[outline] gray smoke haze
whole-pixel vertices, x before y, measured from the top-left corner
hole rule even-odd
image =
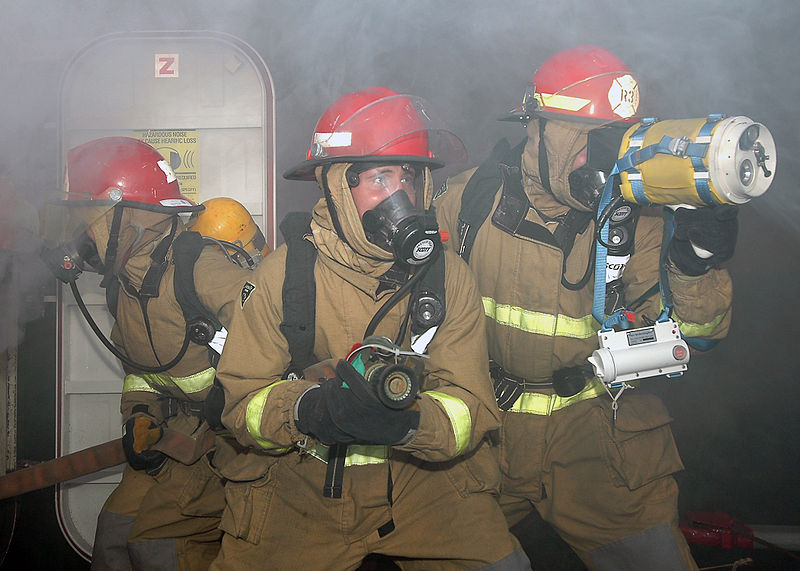
[[[643,113],[667,119],[701,117],[713,112],[747,116],[768,126],[776,141],[780,164],[769,192],[740,209],[741,230],[735,258],[730,265],[735,284],[734,323],[729,338],[711,353],[694,357],[688,373],[678,381],[651,383],[665,398],[676,419],[675,431],[687,465],[683,502],[692,509],[723,509],[752,522],[800,524],[800,493],[779,471],[797,472],[800,441],[797,351],[800,205],[793,176],[797,170],[800,88],[800,3],[795,0],[594,0],[547,2],[528,0],[328,0],[231,1],[203,0],[144,2],[1,0],[0,5],[0,113],[2,133],[0,167],[26,198],[37,205],[58,186],[57,103],[60,76],[72,56],[87,43],[107,33],[140,30],[212,30],[234,34],[260,53],[272,73],[277,101],[277,156],[279,175],[303,159],[316,119],[339,95],[375,84],[425,97],[466,144],[472,165],[481,161],[501,136],[516,142],[524,133],[518,125],[496,122],[495,117],[519,104],[526,85],[540,63],[554,53],[581,43],[596,44],[616,52],[638,74]],[[313,205],[318,195],[314,184],[287,182],[278,177],[278,216]]]

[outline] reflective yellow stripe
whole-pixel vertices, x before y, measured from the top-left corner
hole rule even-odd
[[[139,375],[134,374],[130,374],[125,377],[122,392],[126,393],[134,391],[142,391],[160,394],[160,392],[153,388],[144,378]]]
[[[382,445],[348,445],[345,461],[345,466],[368,465],[385,463],[388,459],[390,454],[390,447]],[[326,463],[328,462],[330,447],[320,444],[316,445],[307,452],[314,457]]]
[[[454,433],[456,445],[456,454],[462,453],[467,447],[470,441],[471,429],[471,416],[469,408],[462,400],[447,394],[435,391],[424,392],[442,405],[449,417]]]
[[[509,411],[514,412],[548,416],[553,412],[561,409],[581,401],[591,399],[606,393],[606,391],[601,382],[595,376],[582,391],[570,397],[561,397],[555,394],[547,394],[532,392],[524,392]]]
[[[572,111],[578,111],[590,103],[589,99],[575,97],[557,94],[535,93],[534,97],[538,100],[541,105],[546,108],[554,108]]]
[[[727,312],[722,313],[709,322],[701,324],[681,320],[673,311],[671,317],[679,326],[681,332],[684,337],[702,337],[711,335],[725,317]],[[661,311],[664,312],[663,299],[659,305]]]
[[[281,384],[290,381],[286,380],[282,380],[274,383],[258,392],[247,405],[246,414],[246,420],[248,431],[258,443],[261,446],[265,449],[282,452],[290,450],[292,447],[281,447],[263,438],[260,431],[264,409],[268,395],[273,388]]]
[[[486,315],[502,325],[518,329],[526,332],[535,334],[583,339],[593,337],[601,326],[591,314],[579,318],[575,318],[560,314],[556,316],[549,314],[527,310],[506,304],[500,304],[490,297],[482,297],[484,309]]]
[[[169,388],[176,387],[188,395],[200,392],[211,386],[215,377],[216,372],[213,366],[189,376],[179,377],[175,377],[167,373],[144,373],[139,375],[133,374],[126,376],[123,386],[123,393],[131,391],[161,392],[154,387],[160,387]]]
[[[672,319],[678,324],[681,332],[685,337],[702,337],[711,335],[725,317],[725,314],[720,315],[710,322],[702,324],[684,321],[679,318],[673,313]]]

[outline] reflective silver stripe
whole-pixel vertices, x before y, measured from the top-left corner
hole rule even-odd
[[[369,465],[385,463],[388,459],[390,455],[390,447],[382,445],[348,445],[345,461],[345,466]],[[308,449],[309,454],[327,464],[330,451],[329,447],[321,444],[318,444],[312,448]]]
[[[246,412],[246,420],[248,431],[255,440],[265,449],[275,451],[288,451],[293,447],[282,447],[274,443],[263,438],[260,431],[264,409],[268,395],[273,388],[288,381],[289,380],[280,380],[263,389],[256,394],[247,405]]]
[[[555,315],[528,310],[506,304],[500,304],[495,300],[486,296],[482,298],[485,314],[500,324],[527,332],[543,335],[585,339],[594,336],[600,325],[592,315],[575,318],[561,314]]]
[[[462,400],[447,394],[436,391],[427,391],[423,393],[434,399],[442,405],[449,417],[454,434],[456,445],[456,455],[461,453],[469,446],[471,431],[471,414],[468,406]]]
[[[161,392],[154,387],[159,387],[170,388],[177,387],[185,394],[189,395],[201,392],[212,385],[215,377],[216,371],[212,366],[206,369],[192,375],[181,377],[176,377],[166,373],[153,373],[131,374],[126,376],[123,386],[123,393],[131,391]]]

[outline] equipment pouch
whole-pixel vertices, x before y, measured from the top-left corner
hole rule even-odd
[[[254,482],[228,482],[225,487],[225,496],[226,504],[220,524],[221,530],[235,537],[256,545],[260,541],[264,525],[270,508],[271,500],[275,487],[267,477]]]
[[[212,471],[207,458],[203,457],[190,468],[183,469],[191,469],[190,475],[186,478],[184,486],[178,499],[178,505],[183,515],[194,517],[221,517],[225,506],[225,494],[223,480]]]
[[[602,403],[606,420],[604,426],[608,437],[603,439],[603,452],[612,482],[619,487],[626,486],[630,489],[634,490],[683,469],[683,465],[678,452],[670,426],[672,419],[660,399],[654,395],[640,394],[626,394],[619,402],[616,421],[612,420],[613,414],[605,399],[594,399],[598,404]]]

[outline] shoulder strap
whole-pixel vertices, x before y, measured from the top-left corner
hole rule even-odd
[[[419,353],[424,353],[428,344],[435,334],[437,329],[444,321],[446,314],[445,261],[444,252],[440,252],[426,265],[425,272],[411,294],[412,300],[410,305],[411,317],[412,348]]]
[[[500,188],[502,180],[498,164],[509,154],[510,144],[506,139],[502,139],[495,146],[490,155],[476,170],[465,186],[461,199],[461,206],[458,223],[459,227],[459,248],[458,253],[464,260],[468,262],[476,234],[490,213],[496,193]]]
[[[210,322],[217,331],[222,330],[222,324],[213,313],[204,306],[197,294],[194,278],[194,267],[200,255],[205,244],[202,235],[193,231],[184,231],[176,237],[172,245],[173,255],[173,261],[175,266],[174,287],[176,298],[181,307],[185,319],[189,324],[201,317]]]
[[[317,361],[314,355],[315,327],[315,305],[316,295],[314,275],[314,268],[317,252],[313,244],[303,238],[310,232],[311,213],[302,212],[288,213],[279,226],[287,246],[286,268],[282,291],[283,319],[280,330],[288,342],[291,359],[286,375],[302,376],[302,370]]]

